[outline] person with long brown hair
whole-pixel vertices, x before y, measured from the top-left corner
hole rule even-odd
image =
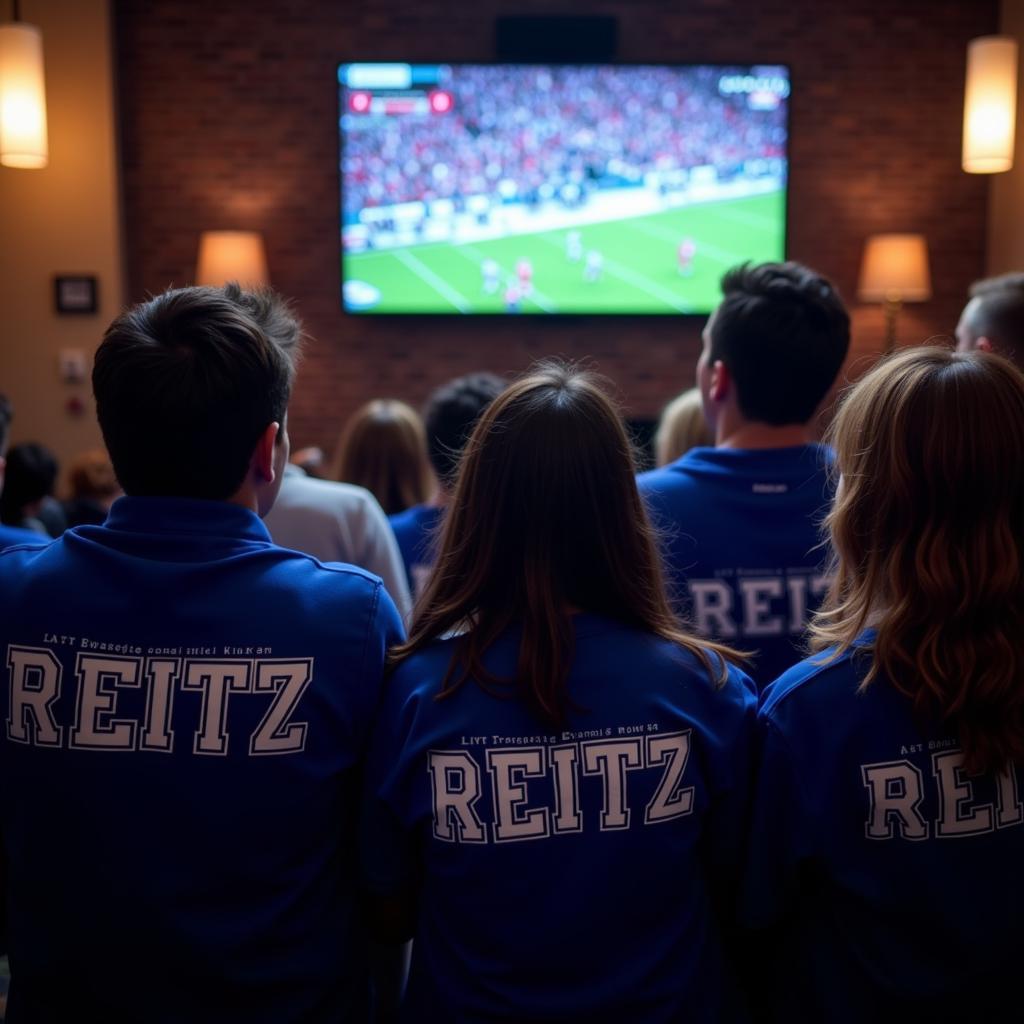
[[[393,515],[427,500],[436,485],[428,461],[426,436],[422,419],[416,411],[405,403],[394,399],[375,399],[361,406],[347,421],[340,437],[332,474],[333,479],[365,488],[373,494],[387,515]]]
[[[759,718],[762,738],[745,907],[751,926],[780,928],[783,936],[767,948],[784,951],[786,968],[775,972],[774,1019],[790,1021],[863,1021],[876,1019],[989,1021],[1020,1017],[1019,996],[1006,1012],[1018,966],[1020,923],[1024,916],[1024,809],[1020,779],[1024,745],[1024,376],[1001,356],[922,347],[901,352],[876,366],[849,392],[830,431],[840,480],[827,523],[834,550],[834,582],[811,626],[813,655],[778,679],[764,695]]]
[[[666,599],[655,545],[636,486],[632,448],[614,406],[592,374],[547,362],[510,386],[482,413],[465,450],[442,529],[437,565],[412,623],[409,640],[391,651],[393,668],[369,753],[363,866],[379,919],[393,939],[415,938],[405,1013],[408,1020],[723,1021],[741,1014],[725,951],[715,898],[731,889],[742,843],[755,703],[752,681],[731,664],[736,652],[691,636],[676,620]]]

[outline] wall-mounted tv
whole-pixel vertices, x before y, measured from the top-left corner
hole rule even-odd
[[[789,75],[785,66],[686,66],[349,63],[340,66],[342,300],[346,312],[362,314],[653,314],[708,313],[719,301],[719,279],[725,269],[744,260],[779,260],[785,253]]]

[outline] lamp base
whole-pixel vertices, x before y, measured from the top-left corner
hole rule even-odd
[[[884,353],[889,354],[893,352],[896,346],[896,326],[898,317],[902,304],[901,300],[897,298],[887,298],[883,306],[885,317],[885,342]]]

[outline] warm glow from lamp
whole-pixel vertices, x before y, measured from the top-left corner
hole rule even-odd
[[[924,237],[918,234],[882,234],[869,237],[865,247],[858,286],[858,297],[865,302],[883,301],[886,325],[885,338],[885,351],[890,352],[896,347],[896,324],[902,301],[926,301],[932,297],[927,249]]]
[[[1018,44],[1012,37],[986,36],[971,41],[968,46],[964,113],[962,163],[964,171],[972,173],[996,173],[1011,170],[1013,162],[1017,85]]]
[[[0,25],[0,165],[21,168],[43,168],[48,162],[47,124],[41,32],[37,27],[20,22]]]
[[[262,234],[254,231],[208,231],[201,234],[195,284],[220,287],[229,281],[236,281],[244,287],[251,288],[268,285],[269,281]]]
[[[931,288],[927,249],[924,237],[917,234],[883,234],[869,237],[865,248],[858,288],[858,296],[863,301],[925,301],[931,298]]]

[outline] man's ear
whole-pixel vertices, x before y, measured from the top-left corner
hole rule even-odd
[[[709,397],[716,402],[722,402],[727,398],[731,384],[731,377],[727,367],[721,360],[716,360],[712,366],[709,384]]]
[[[279,422],[273,422],[268,425],[260,436],[254,451],[251,466],[256,479],[261,482],[272,483],[275,479],[275,449],[280,427]]]
[[[991,341],[988,337],[983,335],[977,338],[975,344],[975,349],[986,352],[990,352],[994,351],[994,347]]]

